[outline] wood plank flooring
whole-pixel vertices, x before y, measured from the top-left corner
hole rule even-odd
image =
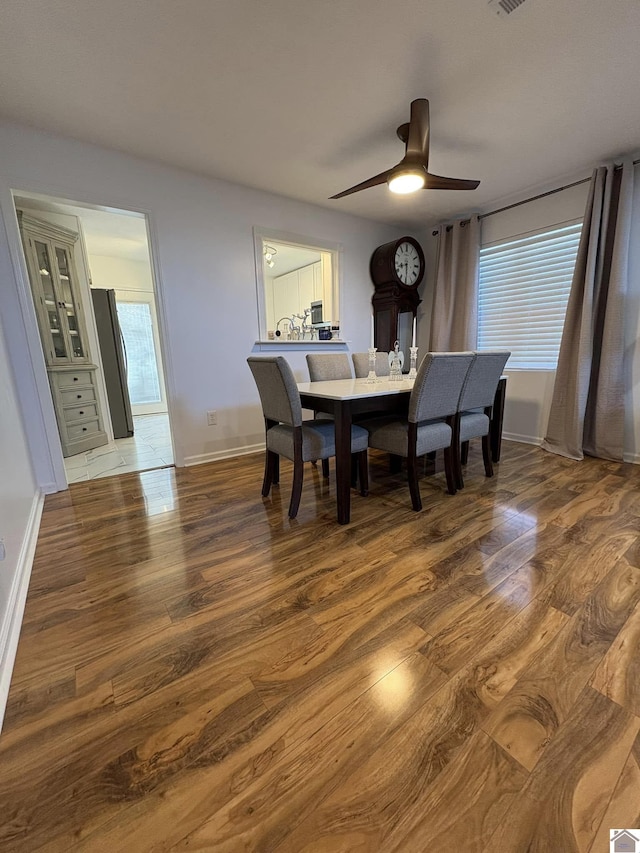
[[[281,482],[268,500],[261,499],[262,455],[250,456],[187,469],[166,469],[80,483],[47,498],[0,747],[0,851],[203,851],[443,853],[453,849],[481,853],[598,853],[608,849],[609,827],[640,827],[640,468],[591,459],[576,464],[533,447],[505,442],[495,478],[485,479],[479,447],[472,446],[464,490],[450,497],[441,470],[420,480],[424,511],[412,512],[405,474],[391,475],[384,455],[372,452],[370,497],[352,496],[352,524],[336,525],[334,484],[308,465],[299,517],[287,520],[291,469],[283,460]]]

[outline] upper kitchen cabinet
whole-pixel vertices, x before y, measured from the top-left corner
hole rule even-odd
[[[73,247],[78,235],[74,232],[59,226],[33,218],[19,211],[19,218],[25,254],[39,325],[45,358],[49,367],[86,363],[90,361],[75,269]]]

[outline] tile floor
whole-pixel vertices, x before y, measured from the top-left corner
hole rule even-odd
[[[83,481],[135,471],[145,470],[170,466],[174,464],[171,442],[168,415],[164,414],[134,416],[134,435],[130,438],[118,439],[88,452],[65,458],[65,469],[68,483]]]

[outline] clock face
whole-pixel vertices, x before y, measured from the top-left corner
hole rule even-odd
[[[418,251],[413,244],[405,241],[399,244],[396,250],[394,260],[396,273],[400,282],[405,285],[410,286],[414,285],[418,279],[420,273],[421,263]]]

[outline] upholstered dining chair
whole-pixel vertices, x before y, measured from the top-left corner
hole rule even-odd
[[[461,490],[464,486],[462,471],[462,463],[467,461],[468,443],[473,438],[482,438],[482,451],[486,477],[493,477],[493,468],[489,435],[494,397],[504,368],[511,353],[507,351],[475,352],[474,361],[470,369],[460,398],[458,427],[459,437],[456,443],[456,487]]]
[[[356,378],[367,378],[369,371],[368,352],[359,352],[357,353],[352,353],[352,357],[354,368]],[[381,377],[390,375],[390,367],[388,359],[388,353],[384,352],[376,352],[376,375]]]
[[[294,466],[292,491],[289,508],[289,518],[296,518],[302,491],[304,462],[314,459],[326,459],[335,455],[335,433],[333,420],[317,420],[303,421],[301,402],[294,375],[287,361],[281,356],[269,357],[249,357],[247,360],[257,386],[265,420],[266,442],[265,470],[262,491],[264,497],[268,497],[272,484],[279,482],[279,457],[283,456],[293,461]],[[366,495],[368,490],[367,447],[369,434],[362,428],[353,424],[351,432],[351,452],[358,455],[361,494]]]
[[[322,381],[348,379],[353,378],[350,361],[347,353],[308,353],[306,359],[311,382]],[[328,459],[322,459],[322,473],[325,478],[329,478],[329,464]],[[314,412],[314,417],[322,419],[333,419],[332,414]],[[315,466],[317,460],[311,460]]]
[[[307,353],[306,358],[311,383],[312,382],[333,380],[350,379],[353,377],[350,361],[347,353]]]
[[[455,353],[427,353],[420,365],[410,397],[407,419],[381,418],[362,422],[369,432],[369,446],[407,459],[408,480],[413,510],[418,511],[422,509],[418,478],[418,457],[444,448],[445,470],[449,494],[455,494],[456,489],[454,437],[458,406],[462,389],[475,355],[471,352]]]

